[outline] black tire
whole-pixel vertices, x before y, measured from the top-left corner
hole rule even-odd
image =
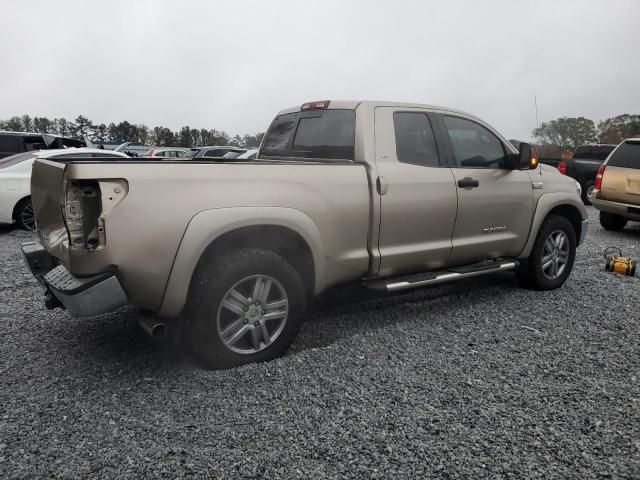
[[[189,343],[199,362],[205,367],[211,369],[225,369],[248,363],[268,361],[281,356],[290,346],[297,336],[307,301],[305,288],[298,272],[282,257],[270,251],[258,249],[240,249],[209,258],[205,254],[192,278],[185,315]],[[278,292],[284,292],[288,303],[286,315],[278,333],[273,335],[272,343],[259,346],[264,349],[251,353],[238,353],[225,344],[220,329],[224,330],[232,323],[243,321],[246,325],[237,328],[252,329],[253,320],[246,319],[251,312],[243,314],[225,310],[221,304],[232,288],[236,288],[239,282],[249,282],[254,276],[267,276],[276,281],[272,283]],[[224,328],[220,326],[224,314],[237,315]],[[249,343],[247,348],[251,348],[253,339],[251,331],[247,331],[247,337],[241,336],[241,340]],[[254,310],[253,303],[246,303]],[[248,293],[245,299],[252,300]],[[268,307],[254,307],[259,310]],[[260,315],[259,322],[264,321]]]
[[[24,230],[31,231],[35,230],[35,220],[31,198],[29,197],[20,200],[16,206],[14,210],[14,217],[19,227]]]
[[[538,233],[530,255],[526,260],[521,261],[516,273],[517,278],[520,284],[524,287],[539,290],[549,290],[556,289],[562,286],[570,274],[574,263],[576,250],[576,235],[573,226],[569,220],[564,217],[556,215],[550,215],[543,223]],[[545,251],[545,244],[552,234],[556,236],[557,232],[563,232],[568,242],[568,249],[566,262],[563,269],[556,278],[549,278],[543,266],[543,258]]]
[[[619,231],[623,230],[627,223],[627,220],[623,217],[619,215],[607,212],[601,211],[599,217],[600,223],[603,228],[610,231]]]
[[[592,205],[592,203],[588,196],[590,188],[592,192],[593,188],[594,190],[594,181],[588,181],[581,184],[582,194],[582,199],[584,204],[587,205]]]

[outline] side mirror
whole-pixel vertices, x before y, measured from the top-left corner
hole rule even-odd
[[[537,168],[538,164],[538,153],[536,148],[527,143],[520,143],[519,148],[519,152],[517,164],[515,169],[526,170],[533,169]]]

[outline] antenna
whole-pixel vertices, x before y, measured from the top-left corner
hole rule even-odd
[[[535,110],[536,124],[536,128],[539,128],[538,115],[537,98],[537,97],[534,93],[534,104]]]

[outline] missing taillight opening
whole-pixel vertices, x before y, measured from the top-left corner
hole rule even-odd
[[[78,180],[69,182],[65,195],[64,216],[69,238],[69,242],[70,248],[77,248],[93,250],[99,246],[99,235],[98,224],[99,218],[102,208],[100,190],[98,182],[91,180]]]

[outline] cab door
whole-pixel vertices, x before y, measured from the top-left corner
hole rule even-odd
[[[373,199],[380,202],[380,227],[378,247],[381,259],[378,275],[383,276],[441,268],[445,266],[452,249],[451,237],[455,223],[457,208],[456,188],[453,175],[444,158],[444,152],[437,145],[433,128],[431,113],[423,109],[413,108],[378,107],[374,110],[375,122],[375,154],[377,174],[377,194]]]
[[[444,138],[448,161],[455,180],[458,204],[457,216],[453,232],[450,265],[461,265],[501,257],[516,257],[523,249],[528,237],[534,209],[532,183],[529,171],[511,169],[510,151],[504,141],[486,125],[473,118],[449,113],[437,115],[438,126]]]

